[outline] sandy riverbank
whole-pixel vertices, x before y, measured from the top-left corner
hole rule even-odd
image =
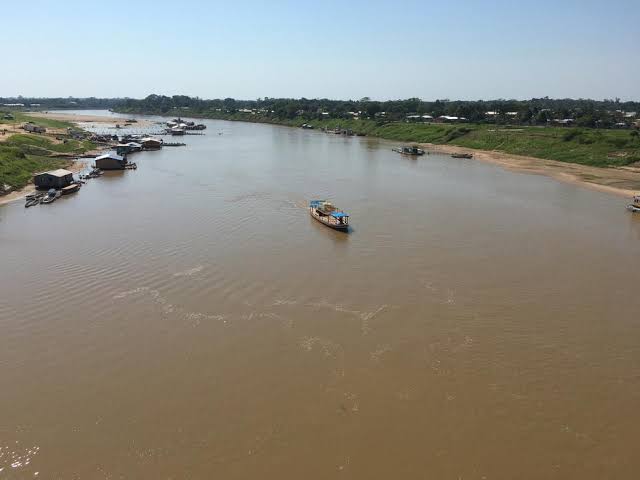
[[[33,184],[29,184],[24,187],[20,189],[3,196],[0,196],[0,205],[6,204],[23,199],[29,194],[34,192],[36,189]],[[71,165],[64,168],[74,173],[78,173],[85,169],[89,164],[90,160],[77,159],[73,161]]]
[[[521,173],[544,175],[566,183],[574,184],[628,198],[640,192],[640,168],[636,167],[608,168],[601,168],[524,156],[510,154],[494,151],[479,150],[447,145],[427,144],[420,145],[428,151],[448,154],[457,153],[472,153],[474,159],[498,165],[508,170]]]
[[[95,115],[89,115],[73,113],[49,112],[29,112],[30,116],[50,119],[75,123],[97,123],[116,126],[116,124],[125,125],[126,118]],[[148,127],[153,123],[148,120],[138,119],[133,125],[137,127]]]

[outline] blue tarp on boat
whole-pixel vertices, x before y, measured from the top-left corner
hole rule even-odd
[[[332,212],[331,215],[332,217],[337,218],[347,217],[348,215],[342,212]]]

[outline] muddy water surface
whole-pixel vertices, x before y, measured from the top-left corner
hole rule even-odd
[[[264,125],[207,121],[206,135],[185,137],[186,147],[136,154],[137,171],[111,173],[88,183],[77,195],[27,210],[20,201],[0,208],[0,478],[223,478],[227,479],[428,478],[452,479],[635,478],[640,467],[636,451],[640,421],[640,219],[627,214],[621,199],[541,177],[506,172],[495,166],[437,155],[413,159],[394,154],[389,143]],[[304,206],[313,198],[329,198],[350,213],[353,229],[348,235],[332,231],[311,219]]]

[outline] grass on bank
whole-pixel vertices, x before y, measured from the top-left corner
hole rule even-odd
[[[9,147],[0,145],[0,186],[5,184],[15,188],[21,188],[28,184],[31,180],[34,172],[42,171],[67,167],[71,162],[70,160],[61,158],[53,158],[35,155],[26,154],[19,147]]]
[[[370,136],[405,142],[444,144],[483,150],[494,150],[507,153],[598,167],[612,167],[629,165],[640,161],[640,133],[636,130],[618,130],[579,128],[526,126],[514,127],[486,124],[428,124],[397,122],[388,123],[372,120],[336,119],[317,120],[297,119],[279,119],[271,117],[241,113],[230,114],[222,112],[210,111],[199,116],[207,118],[277,124],[299,127],[304,123],[312,124],[316,128],[325,128],[332,129],[338,127]],[[176,116],[185,113],[177,111],[167,113]]]
[[[406,142],[445,144],[483,150],[494,150],[519,155],[599,167],[624,166],[640,161],[640,136],[636,130],[609,130],[554,127],[528,127],[508,128],[492,125],[461,124],[457,125],[396,123],[380,124],[370,121],[346,120],[348,121],[331,120],[329,121],[309,121],[314,127],[344,128],[378,137]]]
[[[57,128],[61,129],[72,128],[76,128],[73,124],[69,122],[29,115],[28,113],[17,111],[6,111],[0,110],[0,125],[5,124],[14,124],[18,126],[28,122],[31,122],[37,125],[47,128]],[[6,113],[10,113],[15,118],[10,120],[3,118]]]
[[[62,141],[56,141],[53,135],[19,133],[4,136],[0,136],[0,191],[5,184],[15,189],[22,188],[31,181],[34,173],[59,168],[69,167],[71,160],[67,158],[55,158],[60,155],[78,155],[95,148],[95,144],[86,140],[78,140],[67,138]],[[15,119],[3,119],[4,113],[0,112],[0,130],[3,124],[11,124],[19,127],[26,122],[30,121],[50,129],[54,128],[59,129],[75,128],[72,123],[55,120],[33,117],[21,112],[11,112]]]
[[[14,134],[5,141],[3,145],[21,148],[26,154],[47,155],[58,153],[65,153],[80,154],[95,147],[95,144],[86,140],[80,141],[67,138],[66,143],[55,143],[48,138],[40,135],[24,134]]]

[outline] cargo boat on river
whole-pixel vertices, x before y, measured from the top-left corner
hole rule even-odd
[[[314,200],[310,202],[309,207],[310,215],[319,222],[331,228],[342,231],[348,230],[349,226],[349,215],[338,209],[328,201],[324,200]]]

